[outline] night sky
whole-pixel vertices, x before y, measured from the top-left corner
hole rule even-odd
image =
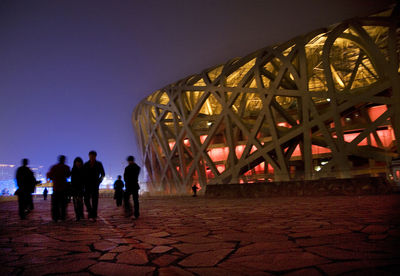
[[[126,157],[131,154],[136,155],[138,163],[142,164],[131,123],[132,110],[138,102],[152,92],[178,80],[212,66],[226,62],[230,58],[243,56],[263,47],[283,42],[293,37],[340,21],[355,16],[363,16],[381,10],[395,1],[380,0],[294,1],[207,0],[113,1],[66,0],[30,1],[0,0],[0,163],[20,164],[21,158],[28,157],[33,166],[43,165],[46,169],[55,163],[58,154],[67,155],[67,162],[70,166],[74,158],[80,155],[85,161],[90,150],[97,150],[99,160],[103,162],[107,174],[114,177],[122,172]]]

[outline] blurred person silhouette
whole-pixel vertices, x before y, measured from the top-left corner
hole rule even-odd
[[[56,223],[60,219],[65,221],[66,216],[67,198],[67,194],[69,190],[69,185],[67,179],[71,174],[69,166],[65,165],[66,158],[63,154],[58,157],[58,163],[52,166],[47,174],[47,177],[52,180],[53,184],[53,193],[51,199],[51,212],[52,218]]]
[[[124,193],[123,189],[124,185],[121,175],[118,175],[118,179],[114,182],[114,199],[116,200],[116,204],[118,207],[122,205],[123,193]]]
[[[43,192],[43,199],[46,200],[47,200],[48,190],[46,186]]]
[[[27,199],[27,207],[29,211],[32,211],[34,208],[33,198],[32,194],[34,193],[36,188],[36,184],[40,183],[40,181],[36,181],[36,179],[34,178],[30,186],[30,189],[27,195],[26,201]]]
[[[132,156],[127,157],[128,165],[124,171],[125,190],[124,197],[124,204],[126,213],[129,217],[132,213],[130,202],[130,195],[132,195],[134,204],[134,214],[135,218],[138,218],[140,213],[139,210],[139,191],[140,187],[138,181],[139,174],[141,169],[134,161],[134,157]]]
[[[105,172],[102,163],[96,160],[97,154],[95,151],[89,151],[89,160],[84,165],[85,184],[84,191],[84,200],[88,213],[88,218],[95,221],[97,217],[98,204],[99,192],[99,187],[105,176]]]
[[[84,165],[82,158],[78,157],[77,156],[74,160],[73,167],[71,171],[71,188],[73,200],[74,208],[76,219],[78,221],[82,218],[84,218],[83,207],[84,184],[85,179],[84,178],[84,172],[83,163]]]
[[[197,195],[197,190],[200,188],[196,185],[198,184],[195,184],[192,186],[193,196],[194,197],[198,196]]]
[[[16,173],[16,177],[18,188],[16,192],[18,199],[19,215],[21,219],[24,219],[29,211],[33,209],[32,195],[31,194],[32,189],[36,184],[36,180],[32,171],[28,166],[29,160],[25,158],[22,161],[22,166],[17,169]]]

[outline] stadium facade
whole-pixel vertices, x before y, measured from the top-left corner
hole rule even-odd
[[[150,179],[149,190],[155,192],[180,193],[189,191],[192,185],[267,182],[271,181],[306,180],[335,177],[340,178],[383,175],[388,177],[391,160],[398,157],[400,146],[396,141],[400,139],[400,82],[399,71],[400,33],[398,7],[364,18],[356,18],[297,37],[282,44],[261,49],[242,58],[236,58],[169,85],[153,93],[139,103],[134,110],[132,120]]]

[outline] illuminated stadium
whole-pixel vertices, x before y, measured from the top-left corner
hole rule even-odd
[[[388,177],[391,160],[398,157],[400,145],[396,141],[396,137],[400,137],[400,88],[399,65],[400,39],[399,14],[392,9],[369,17],[351,19],[327,28],[319,29],[281,44],[261,49],[242,58],[236,58],[169,85],[153,93],[138,104],[134,110],[132,120],[150,179],[149,190],[170,193],[183,193],[189,191],[192,185],[204,186],[211,184],[248,183],[299,180],[312,180],[326,178],[349,178],[365,176],[381,176]]]

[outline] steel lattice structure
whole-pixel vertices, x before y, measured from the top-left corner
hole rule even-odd
[[[361,175],[385,174],[392,158],[398,156],[400,146],[396,141],[400,136],[400,83],[399,70],[400,34],[398,9],[395,8],[370,17],[351,19],[329,28],[320,29],[293,39],[283,44],[264,48],[241,58],[232,59],[225,64],[216,66],[167,86],[155,92],[139,103],[134,111],[132,120],[151,182],[149,190],[170,193],[187,192],[193,184],[208,184],[277,181],[296,179],[316,179],[324,177],[351,177]]]

